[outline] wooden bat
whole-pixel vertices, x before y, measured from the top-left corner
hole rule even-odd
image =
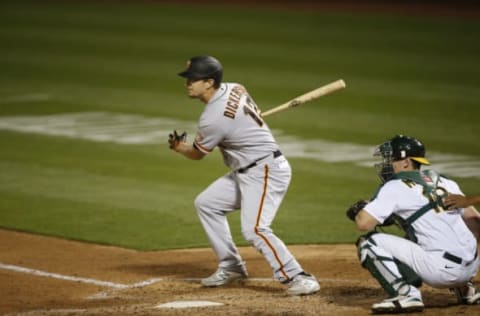
[[[260,114],[264,117],[286,110],[290,108],[295,107],[318,98],[332,93],[341,89],[345,88],[346,86],[345,82],[341,79],[330,83],[308,92],[293,99],[283,104],[277,106]]]

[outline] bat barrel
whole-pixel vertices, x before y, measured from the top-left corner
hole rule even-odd
[[[346,85],[343,79],[338,80],[330,83],[313,90],[295,98],[286,103],[280,105],[262,113],[261,116],[264,117],[283,111],[292,107],[295,107],[318,98],[332,93],[338,90],[342,89],[346,87]]]

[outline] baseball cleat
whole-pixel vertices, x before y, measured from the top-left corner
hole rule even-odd
[[[304,273],[300,273],[293,278],[290,282],[287,292],[290,295],[307,295],[315,293],[320,290],[320,286],[316,278],[312,275]]]
[[[469,282],[464,286],[450,289],[457,295],[457,300],[459,304],[472,305],[480,304],[480,293],[478,292],[477,291],[472,282]]]
[[[234,267],[233,269],[229,267],[225,268],[220,267],[210,276],[201,280],[201,284],[205,287],[215,287],[225,285],[233,282],[239,280],[245,279],[249,276],[243,264],[242,266]]]
[[[395,296],[397,297],[386,299],[379,303],[373,304],[371,308],[374,314],[383,313],[399,313],[420,312],[424,310],[424,305],[421,299],[417,297],[411,296]]]

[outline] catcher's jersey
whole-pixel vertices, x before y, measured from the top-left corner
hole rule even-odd
[[[417,243],[424,249],[428,251],[447,251],[468,261],[472,260],[477,248],[477,243],[475,238],[462,219],[463,209],[458,209],[451,211],[438,211],[431,209],[412,223],[417,239]],[[382,224],[393,212],[404,219],[406,219],[430,201],[423,194],[424,187],[418,183],[410,182],[406,182],[400,179],[395,179],[387,182],[382,186],[374,199],[363,208]],[[438,187],[444,188],[449,192],[456,194],[463,194],[455,181],[440,177]]]
[[[222,83],[220,87],[206,106],[199,120],[197,133],[194,141],[194,145],[197,149],[206,154],[210,152],[217,146],[218,146],[223,156],[225,164],[230,168],[234,170],[247,166],[257,159],[267,156],[279,148],[270,130],[267,125],[262,119],[255,103],[246,90],[242,85],[235,83]]]

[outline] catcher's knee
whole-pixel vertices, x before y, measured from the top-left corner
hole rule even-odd
[[[377,254],[377,244],[374,239],[376,232],[372,232],[365,235],[360,236],[356,243],[358,250],[358,255],[362,266],[370,272],[391,295],[392,287],[386,283],[399,282],[395,280],[393,275],[385,272],[389,270],[387,269],[378,267],[384,267],[387,262],[393,262],[397,267],[400,274],[401,278],[404,283],[418,287],[422,286],[422,279],[414,270],[402,262],[393,257],[391,258]]]
[[[394,258],[394,261],[396,264],[400,273],[407,284],[412,285],[418,288],[422,286],[423,282],[422,278],[410,267],[402,262]]]
[[[362,264],[362,266],[365,260],[366,250],[372,247],[372,246],[376,246],[376,244],[372,237],[373,235],[377,233],[378,232],[373,231],[361,236],[357,239],[357,240],[355,244],[357,247],[357,253],[360,260]]]
[[[371,240],[369,241],[374,243],[372,244],[377,244],[373,241],[372,236],[379,233],[375,231],[371,231],[366,234],[362,235],[358,238],[356,242],[356,246],[359,247],[359,245],[362,241],[363,242],[367,240]]]

